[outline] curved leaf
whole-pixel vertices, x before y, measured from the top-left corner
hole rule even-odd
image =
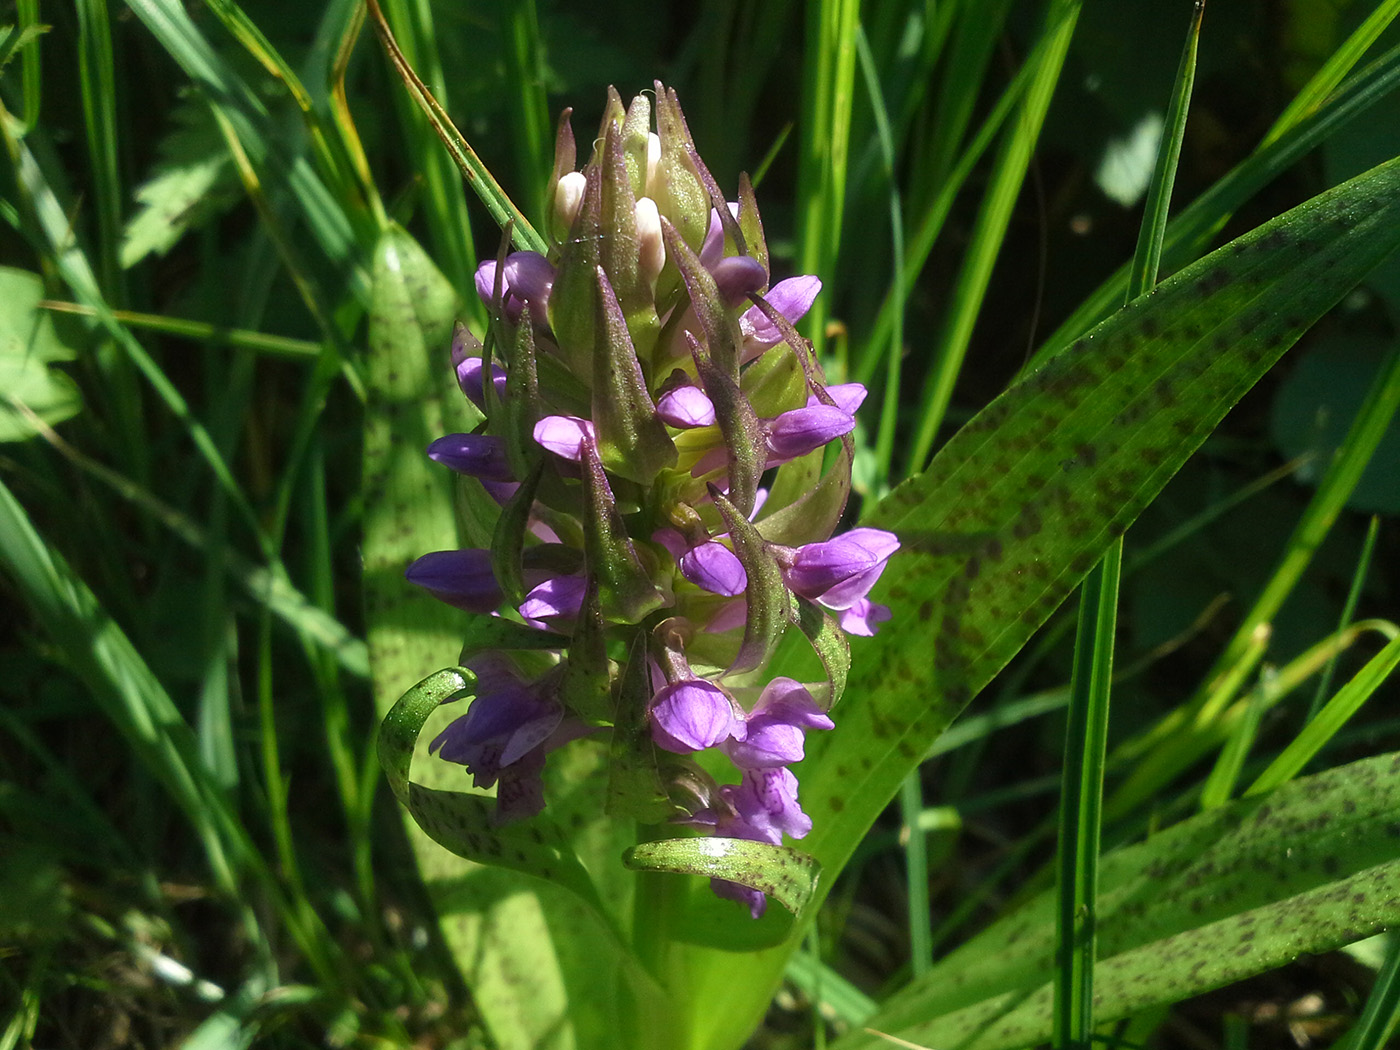
[[[733,838],[703,837],[665,840],[641,843],[625,852],[624,863],[633,870],[678,873],[722,879],[759,890],[796,915],[810,901],[819,881],[820,865],[808,855],[792,848]]]

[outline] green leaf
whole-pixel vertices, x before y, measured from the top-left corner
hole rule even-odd
[[[429,788],[414,783],[408,778],[414,750],[423,726],[441,704],[474,692],[474,676],[463,669],[448,669],[434,673],[407,691],[393,706],[383,720],[378,744],[380,761],[398,801],[405,806],[423,832],[441,846],[466,859],[510,869],[555,882],[573,891],[591,906],[598,906],[597,892],[560,829],[544,816],[502,825],[494,820],[495,800],[483,795]]]
[[[1157,1004],[1176,1001],[1285,963],[1302,952],[1330,951],[1400,919],[1400,899],[1393,892],[1400,854],[1393,813],[1400,802],[1400,756],[1388,755],[1358,762],[1186,820],[1142,843],[1106,854],[1100,867],[1100,960],[1095,972],[1096,1020],[1110,1021]],[[944,959],[925,976],[892,999],[866,1022],[870,1028],[926,1045],[989,1049],[1035,1044],[1050,1033],[1050,986],[1055,946],[1053,892],[1045,892]],[[869,1036],[851,1036],[837,1044],[843,1050],[886,1045]]]
[[[138,208],[124,229],[119,257],[122,268],[130,268],[152,253],[163,256],[186,232],[201,225],[242,198],[242,189],[224,138],[215,122],[210,120],[206,103],[189,95],[172,112],[173,129],[157,145],[157,159],[149,178],[134,191]]]
[[[798,769],[803,806],[815,823],[803,844],[832,878],[953,717],[1021,647],[1238,400],[1298,336],[1400,243],[1400,162],[1391,162],[1306,203],[1179,273],[1114,316],[994,401],[947,443],[924,474],[907,481],[873,509],[864,524],[894,530],[904,544],[871,597],[892,605],[894,616],[873,640],[856,640],[846,696],[834,731],[809,737],[807,759]],[[729,986],[754,989],[743,1001],[732,1000],[732,1030],[760,1014],[771,986],[773,958],[725,963]]]
[[[991,403],[946,445],[928,471],[898,487],[864,523],[896,531],[904,545],[874,596],[892,606],[895,616],[872,643],[856,647],[847,703],[836,731],[817,738],[802,781],[805,804],[816,824],[808,845],[827,868],[837,867],[953,716],[1012,657],[1238,400],[1298,336],[1400,242],[1400,162],[1391,162],[1293,210],[1202,260],[1137,300]]]
[[[45,423],[54,425],[80,412],[83,403],[76,384],[66,374],[51,367],[52,363],[76,358],[76,346],[69,325],[61,333],[52,315],[37,306],[44,296],[42,279],[35,273],[8,267],[0,267],[0,392],[0,441],[20,441],[34,436],[35,428],[18,406],[23,406]]]
[[[808,855],[792,848],[733,838],[704,837],[663,840],[638,844],[624,853],[624,863],[633,870],[667,872],[719,878],[759,890],[797,915],[812,897],[820,875],[820,866]]]

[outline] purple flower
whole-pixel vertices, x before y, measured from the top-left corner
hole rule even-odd
[[[532,306],[532,315],[537,323],[545,319],[548,300],[556,275],[555,268],[544,256],[532,251],[517,251],[506,257],[503,278],[503,310],[508,320],[515,324],[519,321],[522,305],[527,302]],[[496,260],[487,260],[479,266],[475,275],[475,284],[478,295],[485,304],[492,305],[498,268]]]
[[[821,280],[813,275],[803,275],[780,281],[770,289],[764,298],[773,309],[788,321],[794,324],[808,312],[821,288]],[[744,338],[745,350],[743,356],[745,362],[758,356],[765,350],[783,341],[783,335],[758,305],[749,308],[740,318],[740,330]]]
[[[866,596],[882,573],[888,560],[901,545],[893,533],[871,528],[856,528],[831,540],[807,545],[798,549],[791,565],[784,574],[789,587],[797,594],[818,601],[829,609],[840,611],[849,609]]]
[[[422,556],[409,566],[404,575],[410,582],[427,590],[439,599],[458,608],[477,613],[492,613],[502,602],[503,596],[492,571],[490,550],[464,549],[433,552]]]
[[[596,441],[593,422],[574,416],[555,415],[542,418],[532,430],[535,441],[549,451],[575,462],[581,461],[583,443]]]
[[[740,770],[772,769],[802,760],[804,756],[804,735],[808,729],[832,729],[835,723],[818,706],[805,686],[789,678],[779,676],[767,685],[747,717],[746,733],[742,740],[732,740],[720,746]]]
[[[714,407],[709,397],[697,386],[686,384],[672,389],[660,398],[656,406],[658,416],[667,424],[682,429],[696,428],[715,424],[716,418]]]
[[[770,454],[766,466],[775,466],[808,453],[853,430],[855,425],[854,417],[837,407],[818,404],[781,413],[767,425],[767,442]]]
[[[737,556],[727,547],[717,541],[710,541],[692,548],[683,555],[679,564],[682,576],[711,593],[732,597],[744,593],[747,587],[747,575]]]
[[[879,623],[886,622],[892,618],[892,613],[887,606],[871,602],[868,598],[861,598],[846,609],[841,611],[838,619],[841,629],[848,634],[869,637],[875,634]]]
[[[735,817],[730,820],[720,819],[716,829],[722,834],[780,845],[784,834],[801,839],[812,829],[811,819],[802,811],[798,799],[798,781],[789,769],[779,767],[745,771],[739,785],[727,785],[721,788],[721,795],[734,809]]]
[[[735,306],[747,300],[750,293],[758,292],[766,282],[767,276],[761,263],[749,256],[733,256],[722,259],[711,268],[722,300],[729,306]]]
[[[861,383],[847,383],[827,386],[826,391],[836,406],[849,415],[853,416],[866,398],[868,392]],[[807,401],[807,406],[812,407],[822,403],[815,394],[810,394]]]
[[[429,458],[459,473],[486,481],[510,482],[515,480],[507,461],[504,441],[496,436],[480,434],[449,434],[435,440],[429,446],[427,452]]]
[[[699,679],[674,682],[662,688],[654,697],[650,712],[653,739],[657,746],[677,754],[688,754],[714,746],[736,734],[742,736],[746,725],[736,714],[733,703],[724,691],[712,683]]]
[[[459,386],[478,409],[485,409],[484,388],[484,364],[481,356],[458,355],[454,344],[453,364]],[[500,366],[493,363],[490,368],[497,401],[504,400],[507,374]]]
[[[561,628],[578,616],[586,591],[586,581],[582,576],[551,576],[529,591],[519,608],[520,615],[533,625],[550,628]]]

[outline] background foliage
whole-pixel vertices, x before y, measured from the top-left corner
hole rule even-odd
[[[446,950],[392,800],[378,780],[363,622],[361,446],[366,404],[384,383],[363,365],[380,216],[394,216],[431,254],[474,323],[470,272],[499,239],[366,31],[354,45],[355,4],[15,2],[1,12],[5,156],[0,185],[0,566],[0,924],[3,1045],[482,1045],[471,993]],[[753,171],[779,272],[819,272],[828,292],[811,329],[833,377],[871,384],[857,463],[857,488],[872,503],[1008,384],[1033,355],[1093,319],[1079,307],[1133,252],[1157,136],[1171,94],[1190,4],[1088,4],[1057,61],[1042,25],[1074,4],[656,4],[438,3],[385,4],[407,53],[509,194],[538,218],[558,108],[572,104],[581,139],[596,125],[608,83],[629,95],[659,77],[678,89],[699,148],[724,188]],[[1392,258],[1252,391],[1127,536],[1108,776],[1107,846],[1131,839],[1262,773],[1324,702],[1394,635],[1397,487],[1395,430],[1355,459],[1360,483],[1317,489],[1368,390],[1392,409],[1400,265]],[[1067,605],[983,695],[855,854],[757,1042],[800,1046],[858,1022],[879,1000],[1046,882],[1062,762],[1075,611]],[[1393,17],[1395,4],[1244,0],[1207,9],[1175,196],[1178,212],[1243,164],[1250,190],[1200,213],[1201,237],[1166,253],[1165,273],[1400,150],[1392,29],[1349,72],[1356,114],[1264,164],[1257,147],[1286,137],[1290,107],[1368,16]],[[1357,1019],[1384,949],[1372,943],[1134,1020],[1123,1036],[1180,1045],[1287,1045],[1301,1033],[1329,1040]],[[1313,771],[1397,748],[1391,684],[1329,740]],[[1192,736],[1163,730],[1205,696],[1221,716]],[[455,655],[447,639],[424,639],[424,675]],[[1231,737],[1243,743],[1233,781],[1213,755]],[[1044,128],[1025,116],[1043,93]]]

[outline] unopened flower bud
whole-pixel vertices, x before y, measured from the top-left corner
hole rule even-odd
[[[554,213],[556,228],[563,231],[571,230],[578,214],[587,186],[587,180],[582,172],[569,172],[561,176],[556,186],[554,202]]]
[[[649,284],[654,285],[664,266],[666,259],[664,242],[658,209],[650,197],[640,197],[634,208],[639,252],[639,262],[642,274]]]

